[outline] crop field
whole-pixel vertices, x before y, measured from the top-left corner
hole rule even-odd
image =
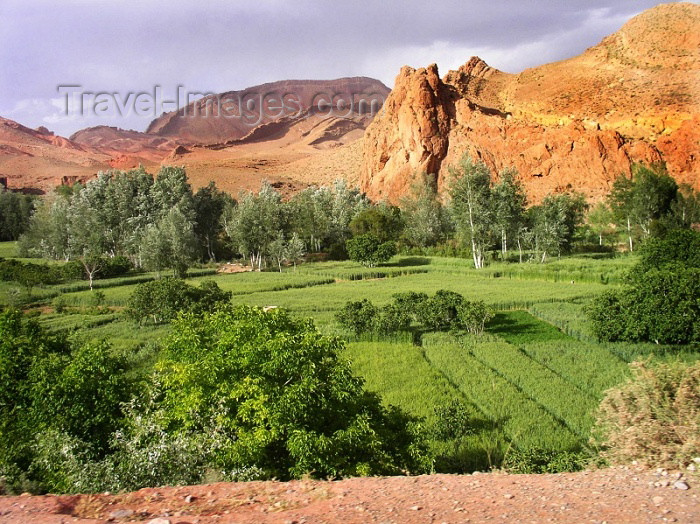
[[[191,271],[188,283],[195,285],[212,278],[223,290],[232,292],[234,304],[284,307],[297,317],[311,317],[322,332],[347,338],[345,355],[370,391],[378,393],[387,405],[394,405],[421,419],[427,428],[439,423],[441,409],[458,403],[473,429],[448,441],[433,438],[432,445],[437,452],[436,470],[453,471],[485,469],[501,460],[512,448],[563,451],[581,450],[587,446],[597,407],[606,390],[624,381],[629,375],[629,362],[640,359],[699,359],[700,354],[688,348],[666,347],[654,344],[598,343],[593,335],[584,310],[589,301],[604,290],[621,285],[622,277],[635,261],[634,257],[606,258],[574,256],[541,264],[493,264],[476,271],[468,259],[403,256],[377,268],[365,268],[353,262],[311,262],[277,272],[216,273],[211,266]],[[85,281],[33,289],[24,307],[51,331],[81,331],[79,336],[107,339],[114,349],[145,366],[157,359],[157,344],[168,335],[169,326],[138,326],[123,315],[136,284],[158,277],[149,273],[98,281],[95,286],[104,296],[98,307]],[[443,288],[457,292],[469,300],[483,300],[497,312],[482,336],[413,332],[390,336],[354,337],[340,329],[334,314],[349,301],[368,299],[378,306],[390,303],[395,293],[413,291],[432,294]],[[20,291],[14,282],[0,282],[0,303],[8,303]],[[0,257],[15,256],[14,243],[0,243]],[[57,296],[62,301],[64,312],[55,311]]]

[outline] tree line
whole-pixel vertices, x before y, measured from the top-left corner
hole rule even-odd
[[[607,199],[589,210],[582,193],[557,193],[546,196],[538,205],[529,205],[522,184],[514,170],[507,169],[496,175],[484,164],[465,156],[451,170],[447,194],[440,197],[431,178],[422,174],[408,195],[396,207],[384,202],[372,203],[359,191],[338,180],[332,187],[310,187],[287,199],[266,182],[258,193],[246,192],[235,199],[212,184],[193,192],[183,167],[163,167],[155,177],[141,169],[101,173],[95,180],[55,194],[39,202],[19,243],[22,255],[80,261],[90,282],[105,268],[105,258],[126,257],[134,267],[157,271],[169,269],[177,276],[183,276],[192,264],[236,257],[259,270],[297,264],[306,254],[323,252],[335,259],[351,258],[371,266],[386,261],[399,250],[439,254],[470,253],[476,268],[483,268],[489,258],[507,259],[517,249],[517,260],[543,261],[570,251],[577,242],[614,244],[621,234],[632,251],[640,241],[676,228],[687,228],[700,220],[700,199],[690,186],[680,186],[660,167],[634,166],[632,178],[619,177]]]

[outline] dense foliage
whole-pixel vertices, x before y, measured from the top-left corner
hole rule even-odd
[[[420,329],[431,331],[463,330],[477,335],[483,333],[486,324],[493,316],[493,311],[482,301],[468,301],[461,294],[447,290],[439,290],[431,297],[424,293],[409,292],[394,294],[393,302],[381,308],[376,307],[367,299],[347,302],[344,307],[337,312],[335,318],[341,326],[357,335],[375,332],[385,335],[408,330],[415,322]]]
[[[602,340],[654,341],[658,343],[685,344],[692,342],[700,342],[700,304],[698,300],[700,293],[700,233],[688,230],[675,230],[662,239],[651,239],[643,246],[641,262],[630,272],[628,288],[606,292],[594,300],[589,309],[589,313],[594,333]]]
[[[128,306],[126,313],[128,317],[140,323],[150,321],[154,324],[158,324],[171,321],[182,311],[191,310],[198,312],[211,312],[231,301],[232,293],[221,290],[213,280],[207,280],[201,283],[199,287],[195,287],[188,284],[183,280],[170,277],[165,277],[154,281],[138,284],[129,299]]]
[[[20,193],[9,191],[0,186],[0,241],[17,240],[26,229],[29,223],[35,204],[35,198],[31,196]]]
[[[391,241],[382,242],[377,236],[372,233],[366,233],[353,237],[346,242],[346,248],[350,259],[369,267],[374,267],[379,264],[386,262],[397,253],[396,244]]]

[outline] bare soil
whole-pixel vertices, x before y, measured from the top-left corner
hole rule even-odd
[[[486,474],[359,478],[336,481],[316,481],[225,483],[183,487],[148,488],[132,493],[115,495],[31,496],[0,497],[0,523],[52,523],[152,522],[156,524],[233,523],[325,523],[341,522],[348,524],[372,522],[393,523],[472,523],[489,521],[535,523],[544,522],[589,523],[700,522],[699,478],[685,479],[690,488],[684,491],[672,487],[678,475],[620,468],[567,474],[535,475]],[[658,486],[660,480],[669,486]]]

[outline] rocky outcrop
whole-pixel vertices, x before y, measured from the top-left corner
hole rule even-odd
[[[533,202],[552,192],[575,190],[595,199],[607,192],[613,180],[622,173],[629,174],[632,162],[665,162],[670,173],[680,181],[699,185],[700,124],[698,114],[700,6],[689,4],[671,4],[656,7],[631,20],[621,30],[579,56],[566,61],[530,69],[515,75],[497,71],[476,56],[441,79],[435,65],[419,69],[403,67],[382,112],[365,132],[361,185],[371,198],[396,201],[408,191],[418,173],[434,174],[442,191],[448,186],[449,169],[465,153],[486,163],[494,172],[515,166]]]

